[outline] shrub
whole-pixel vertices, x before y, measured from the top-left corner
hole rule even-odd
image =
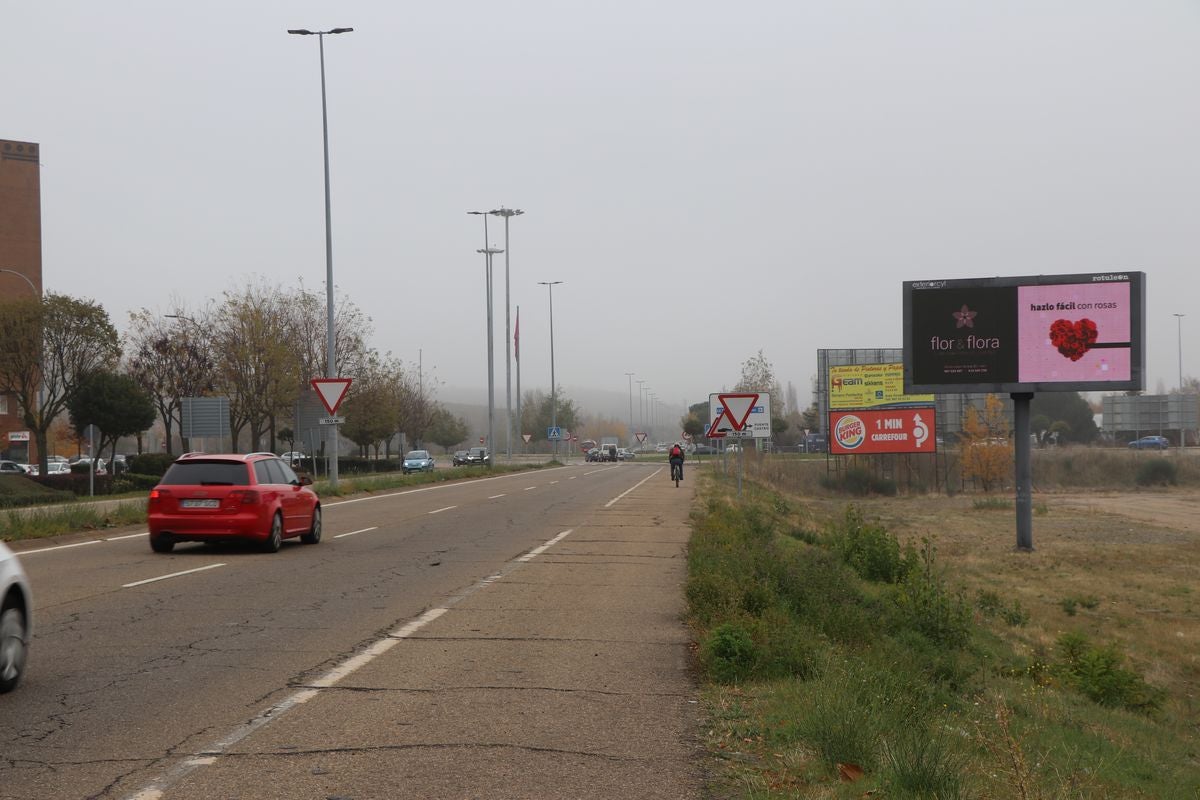
[[[144,453],[128,457],[129,472],[144,475],[160,477],[165,474],[166,470],[175,460],[176,456],[164,453]]]
[[[1073,631],[1060,635],[1057,645],[1061,662],[1059,670],[1070,686],[1100,705],[1148,712],[1160,708],[1165,696],[1164,691],[1148,685],[1140,675],[1121,666],[1125,658],[1115,646],[1094,647],[1085,635]]]
[[[969,796],[964,775],[967,765],[966,756],[948,736],[931,731],[928,724],[900,725],[883,743],[882,784],[890,798],[936,798],[940,800],[952,800]]]
[[[859,468],[849,468],[843,475],[832,477],[826,476],[821,479],[821,486],[831,491],[848,493],[854,496],[867,496],[871,494],[894,496],[897,492],[895,481],[877,477],[867,470]]]
[[[911,566],[910,560],[901,556],[899,541],[880,525],[866,522],[857,506],[849,505],[841,523],[830,527],[829,541],[845,562],[849,565],[864,579],[877,582],[896,583]]]
[[[732,621],[723,623],[714,628],[704,640],[701,650],[701,660],[706,670],[712,679],[720,683],[735,683],[748,677],[752,671],[757,657],[757,650],[750,633],[743,621]]]
[[[1136,482],[1139,486],[1174,485],[1178,482],[1177,467],[1173,462],[1162,458],[1153,458],[1147,460],[1138,467],[1135,478]]]
[[[926,539],[921,550],[919,566],[907,573],[893,597],[902,622],[936,643],[951,647],[962,647],[967,643],[971,630],[971,610],[961,592],[950,591],[936,567],[934,546]]]

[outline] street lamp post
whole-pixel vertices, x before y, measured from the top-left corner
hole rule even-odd
[[[505,225],[505,294],[506,316],[506,457],[510,462],[512,455],[512,435],[513,431],[512,408],[512,335],[511,324],[509,250],[509,218],[524,214],[522,210],[503,207],[488,212],[489,214],[503,217]],[[518,411],[520,401],[518,396]]]
[[[629,372],[625,373],[629,380],[629,410],[630,432],[630,449],[633,450],[633,442],[635,438],[634,434],[633,421],[632,396],[632,377],[635,373]]]
[[[497,248],[486,247],[476,251],[485,255],[485,277],[487,310],[486,314],[487,334],[488,400],[488,424],[487,447],[489,457],[494,455],[494,366],[493,313],[493,297],[492,256],[504,251]]]
[[[326,89],[323,42],[324,35],[334,35],[353,31],[353,28],[345,27],[321,31],[312,31],[305,29],[289,29],[287,33],[295,35],[317,35],[319,40],[324,168],[325,229],[326,235],[326,283],[327,305],[326,378],[338,378],[335,344],[335,315],[332,250],[329,153]],[[327,477],[335,489],[338,484],[338,425],[331,425],[328,437],[330,452],[327,462]]]
[[[1183,410],[1183,398],[1184,392],[1182,372],[1182,318],[1187,315],[1180,313],[1172,314],[1177,318],[1178,352],[1178,383],[1180,396],[1181,410],[1181,414]],[[1181,450],[1185,445],[1185,439],[1186,435],[1184,426],[1184,422],[1181,415],[1180,425],[1180,444]]]
[[[554,352],[553,301],[553,285],[561,285],[564,281],[540,281],[539,284],[548,286],[549,305],[550,348],[551,360],[551,386],[552,418],[551,423],[552,427],[557,428],[557,408]],[[554,455],[557,460],[558,439],[554,444]]]
[[[636,381],[639,385],[639,398],[638,421],[639,428],[644,431],[646,426],[645,425],[643,406],[643,400],[644,380],[638,380]]]

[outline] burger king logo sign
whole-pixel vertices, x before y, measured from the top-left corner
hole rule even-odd
[[[834,431],[834,438],[840,446],[848,450],[852,450],[862,445],[865,440],[866,427],[863,421],[857,416],[848,413],[837,421]]]

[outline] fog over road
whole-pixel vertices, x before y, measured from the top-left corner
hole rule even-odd
[[[151,554],[144,534],[132,529],[85,541],[21,543],[19,554],[35,590],[34,639],[27,679],[15,693],[0,697],[0,798],[399,797],[526,796],[530,797],[693,796],[699,785],[695,728],[698,709],[688,671],[688,634],[681,620],[690,488],[675,489],[661,465],[587,463],[326,503],[324,541],[313,547],[289,540],[277,555],[231,546],[180,545],[172,555]]]

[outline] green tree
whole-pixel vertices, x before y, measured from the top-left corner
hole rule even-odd
[[[454,415],[444,408],[439,406],[432,415],[432,420],[429,431],[429,438],[448,452],[450,448],[465,441],[469,432],[468,426],[464,418]]]
[[[546,433],[553,421],[561,428],[575,432],[580,421],[580,413],[574,402],[565,395],[560,387],[555,394],[557,409],[557,418],[552,415],[552,400],[551,395],[541,390],[528,390],[522,401],[522,425],[521,430],[532,434],[532,441],[546,441]]]
[[[1077,392],[1045,392],[1036,394],[1031,401],[1030,413],[1034,416],[1043,416],[1050,420],[1051,425],[1047,426],[1046,430],[1050,429],[1055,422],[1064,422],[1069,428],[1069,433],[1061,436],[1059,441],[1068,441],[1086,444],[1094,441],[1100,432],[1095,423],[1093,410],[1086,400]]]
[[[0,303],[0,390],[15,395],[24,425],[31,430],[37,443],[41,474],[47,473],[48,433],[53,423],[66,409],[82,378],[94,370],[116,368],[121,352],[118,334],[104,309],[95,302],[49,292],[39,299],[25,299]]]
[[[116,443],[122,437],[140,434],[154,424],[156,412],[152,399],[133,376],[106,370],[97,370],[82,377],[68,404],[69,419],[79,437],[89,424],[96,426],[101,434],[97,454],[108,448],[110,464],[115,454]]]

